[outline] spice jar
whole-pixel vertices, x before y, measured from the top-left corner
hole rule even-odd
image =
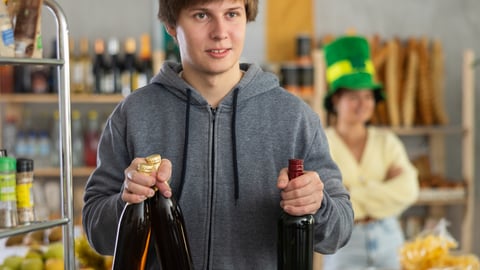
[[[11,157],[0,157],[0,228],[9,228],[17,226],[16,196],[16,160]]]
[[[33,188],[34,163],[32,159],[21,158],[17,160],[16,188],[17,208],[18,223],[24,225],[29,224],[35,221],[34,209]]]

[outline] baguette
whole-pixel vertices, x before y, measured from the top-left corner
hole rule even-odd
[[[386,62],[385,79],[385,85],[387,96],[387,106],[388,116],[389,122],[391,126],[395,127],[399,126],[400,122],[398,100],[398,91],[399,93],[398,84],[398,50],[399,50],[397,42],[394,40],[392,40],[387,43],[388,49],[388,57]]]
[[[445,88],[444,73],[444,57],[442,45],[438,40],[434,40],[432,44],[432,57],[431,61],[432,71],[432,77],[433,107],[435,123],[442,125],[447,124],[448,120],[444,105],[444,92]]]
[[[426,37],[422,37],[419,43],[419,88],[417,94],[417,99],[419,120],[418,122],[422,125],[433,125],[433,111],[431,89],[431,75],[430,58],[428,45],[429,41]]]
[[[407,49],[407,58],[406,73],[405,82],[403,88],[404,96],[403,94],[402,111],[402,122],[403,126],[408,127],[413,126],[415,115],[415,99],[417,87],[418,73],[418,57],[416,39],[410,38],[408,42]]]

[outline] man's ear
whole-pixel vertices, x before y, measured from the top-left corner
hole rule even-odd
[[[165,28],[167,32],[175,41],[177,40],[176,37],[176,30],[175,26],[169,25],[165,25]]]

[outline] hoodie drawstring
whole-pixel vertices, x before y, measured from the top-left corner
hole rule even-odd
[[[235,203],[238,201],[239,197],[239,180],[238,167],[237,152],[236,131],[236,120],[237,104],[238,92],[238,88],[235,88],[233,95],[232,110],[231,128],[232,144],[232,158],[233,162],[234,178],[234,189]]]
[[[187,164],[188,146],[189,138],[189,122],[190,118],[191,96],[191,90],[187,88],[187,100],[186,104],[185,123],[185,132],[184,143],[183,160],[181,176],[181,178],[178,192],[177,193],[177,200],[180,201],[180,199],[185,181],[186,172]]]
[[[232,114],[231,125],[232,151],[233,166],[234,176],[234,192],[235,204],[239,198],[239,179],[238,166],[237,153],[236,130],[236,119],[237,105],[238,93],[239,89],[237,87],[234,91],[233,96]],[[189,128],[191,100],[191,90],[187,88],[187,96],[185,122],[185,134],[184,143],[183,160],[181,176],[180,182],[176,198],[179,202],[185,181],[186,172],[187,164],[188,146],[189,138]]]

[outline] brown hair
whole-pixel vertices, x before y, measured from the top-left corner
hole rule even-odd
[[[175,26],[179,15],[181,10],[195,5],[213,2],[218,1],[224,1],[222,0],[159,0],[159,8],[158,17],[162,23],[168,26]],[[257,15],[258,11],[258,0],[236,0],[239,1],[243,1],[245,5],[246,14],[247,18],[247,22],[254,21]]]

